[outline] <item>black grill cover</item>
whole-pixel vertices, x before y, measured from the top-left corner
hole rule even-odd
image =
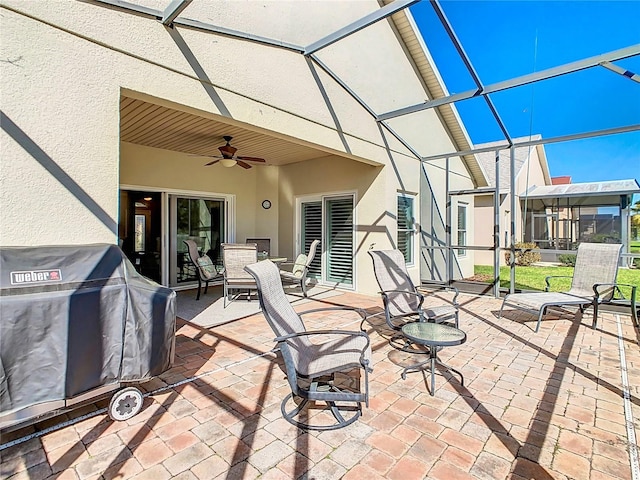
[[[159,285],[138,274],[121,250],[115,245],[97,244],[95,245],[36,247],[2,247],[0,251],[0,412],[8,412],[45,402],[68,399],[97,387],[113,383],[142,381],[165,372],[172,365],[175,340],[175,292]]]

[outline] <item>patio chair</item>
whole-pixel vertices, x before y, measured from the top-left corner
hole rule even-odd
[[[192,240],[184,240],[188,250],[189,259],[193,264],[195,268],[198,281],[198,287],[196,299],[199,301],[202,283],[204,282],[205,286],[204,293],[206,296],[209,282],[222,280],[222,275],[212,261],[208,255],[200,255],[196,242]]]
[[[285,269],[280,269],[280,276],[283,283],[285,282],[291,284],[300,285],[304,296],[307,297],[307,291],[306,286],[309,268],[315,256],[316,251],[319,244],[319,240],[315,240],[311,243],[308,254],[299,254],[294,263],[290,264],[285,263],[281,264],[284,268],[290,266],[291,270]]]
[[[397,250],[369,250],[368,252],[373,261],[374,272],[381,291],[385,313],[386,324],[394,330],[399,330],[407,323],[418,321],[427,321],[441,323],[453,320],[457,329],[459,324],[459,319],[457,298],[459,293],[455,287],[439,286],[440,289],[455,291],[451,304],[428,307],[422,307],[426,296],[419,291],[412,281],[407,271],[403,252]]]
[[[247,300],[250,300],[251,290],[256,290],[256,284],[254,278],[245,271],[243,267],[257,262],[257,249],[256,244],[240,244],[222,243],[222,251],[224,271],[224,297],[223,306],[226,308],[228,302],[232,301],[232,292],[238,290],[247,290]]]
[[[546,285],[545,292],[525,293],[519,293],[507,295],[504,300],[499,313],[499,319],[505,306],[510,306],[539,315],[535,331],[538,332],[542,318],[550,307],[576,306],[582,314],[589,306],[593,306],[593,320],[592,327],[596,329],[599,304],[617,301],[615,297],[619,292],[620,284],[616,284],[616,279],[622,244],[581,243],[578,248],[573,276],[549,276],[545,278]],[[551,287],[550,280],[554,278],[572,278],[571,288],[566,292],[553,292],[549,291]],[[635,289],[634,287],[631,302],[635,306]]]
[[[263,314],[276,336],[275,341],[283,359],[287,378],[291,391],[281,403],[282,414],[288,422],[304,430],[332,430],[350,425],[361,416],[363,402],[368,408],[368,373],[372,371],[370,340],[365,331],[326,330],[307,331],[301,317],[306,314],[326,311],[349,310],[358,313],[362,319],[361,327],[366,318],[365,312],[359,309],[344,307],[321,308],[297,313],[286,298],[277,266],[268,259],[244,268],[256,279],[259,300]],[[312,424],[298,419],[308,413],[304,411],[305,405],[318,406],[316,402],[326,404],[322,410],[330,412],[335,420],[333,424]],[[293,398],[296,405],[291,411],[287,411],[286,404]],[[356,379],[353,375],[356,371],[361,373]],[[315,421],[320,416],[310,415]]]

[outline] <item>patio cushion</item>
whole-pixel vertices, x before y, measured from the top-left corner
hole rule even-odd
[[[296,259],[291,272],[294,276],[299,278],[303,274],[307,260],[307,255],[305,254],[299,254]]]
[[[204,279],[211,279],[217,275],[217,271],[216,267],[208,255],[204,255],[196,259],[196,262],[201,273]]]

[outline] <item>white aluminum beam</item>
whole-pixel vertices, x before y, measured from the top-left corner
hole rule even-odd
[[[363,108],[375,119],[376,115],[372,108],[359,96],[336,74],[323,62],[313,54],[308,57],[316,64],[353,98]],[[409,150],[418,160],[421,159],[421,155],[406,141],[385,122],[377,122],[381,125]]]
[[[287,49],[300,53],[305,52],[303,47],[272,39],[225,28],[202,22],[196,20],[184,19],[174,19],[173,26],[180,26],[210,33],[218,34],[271,46]],[[160,11],[130,3],[123,0],[81,0],[90,3],[99,4],[117,8],[122,10],[160,20],[164,19],[164,13]]]
[[[283,48],[301,53],[303,53],[304,49],[303,47],[273,39],[221,27],[191,19],[176,19],[173,25],[185,27],[207,32],[214,33],[231,37],[277,47]]]
[[[163,16],[161,21],[163,25],[169,26],[175,19],[193,0],[173,0],[167,7],[163,12]]]
[[[102,4],[108,6],[131,12],[152,18],[157,19],[162,19],[162,13],[158,10],[153,9],[127,2],[123,0],[83,0],[89,3]]]
[[[471,90],[433,100],[382,114],[377,117],[381,121],[447,104],[509,89],[583,70],[600,65],[604,62],[609,62],[640,55],[640,43],[628,47],[574,62],[518,77],[484,87]]]
[[[441,7],[438,0],[431,0],[431,4],[450,38],[467,69],[471,75],[479,91],[483,91],[484,87],[479,77],[468,56],[449,21]],[[482,95],[485,101],[492,114],[508,143],[512,143],[511,138],[506,127],[490,97],[487,95]]]
[[[536,140],[516,142],[512,146],[513,148],[522,147],[533,146],[541,144],[549,144],[597,137],[631,132],[636,131],[640,131],[640,124],[625,126],[593,131],[582,133],[553,137]],[[471,155],[491,151],[506,149],[510,147],[508,144],[473,149],[464,151],[446,153],[422,158],[422,161],[429,162],[427,161],[446,159],[444,158]]]
[[[608,61],[606,61],[599,64],[603,67],[609,70],[619,74],[636,82],[640,83],[640,75],[634,73],[628,70],[626,70]]]
[[[369,26],[383,19],[420,1],[421,0],[395,0],[395,1],[373,12],[350,24],[307,46],[303,52],[307,56]]]

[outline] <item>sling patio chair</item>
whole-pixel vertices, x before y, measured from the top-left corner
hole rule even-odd
[[[373,261],[374,273],[381,291],[385,313],[386,324],[393,330],[400,330],[405,324],[418,321],[426,321],[440,323],[453,321],[457,329],[459,324],[459,319],[457,298],[459,294],[458,290],[454,287],[439,286],[440,289],[455,291],[451,304],[426,307],[422,307],[425,297],[414,284],[407,270],[403,253],[399,250],[369,250],[368,252]],[[401,333],[390,338],[390,344],[396,348],[407,351],[415,351]]]
[[[367,316],[363,310],[349,307],[335,307],[315,309],[297,313],[287,299],[281,282],[278,268],[270,259],[246,266],[245,270],[255,278],[262,312],[276,336],[275,341],[283,360],[287,378],[291,391],[281,403],[281,412],[288,422],[304,430],[332,430],[350,425],[361,416],[363,402],[368,408],[368,374],[371,370],[371,350],[369,337],[365,331],[329,330],[307,331],[301,317],[306,314],[329,311],[349,310],[359,314],[361,318],[361,327]],[[287,403],[292,399],[295,407],[288,412]],[[329,411],[333,417],[324,414]]]
[[[522,310],[528,311],[538,316],[535,332],[538,332],[542,318],[549,308],[560,308],[564,306],[573,306],[578,308],[581,315],[588,306],[593,306],[593,320],[592,327],[596,329],[598,313],[598,305],[605,303],[617,303],[621,286],[634,287],[630,285],[617,284],[616,280],[622,245],[618,244],[588,243],[581,243],[578,248],[574,270],[572,277],[560,276],[550,276],[545,278],[546,285],[545,292],[511,294],[506,296],[500,310],[499,319],[505,306],[509,306]],[[556,278],[572,278],[571,288],[566,292],[550,292],[551,285],[550,280]],[[635,288],[632,288],[631,308],[635,311]]]
[[[256,244],[244,244],[222,243],[222,251],[224,271],[224,288],[223,292],[224,296],[223,305],[226,308],[228,302],[234,300],[233,292],[239,290],[247,290],[247,300],[250,300],[251,291],[256,289],[256,284],[254,278],[244,270],[244,267],[257,262],[257,249]]]
[[[188,250],[189,259],[193,264],[195,268],[198,281],[198,289],[196,299],[199,301],[202,283],[204,282],[205,286],[204,293],[206,296],[209,282],[222,280],[222,275],[214,264],[208,255],[200,255],[196,242],[192,240],[184,240]]]
[[[299,254],[289,270],[281,269],[280,274],[282,282],[291,284],[300,285],[304,297],[307,297],[307,289],[306,284],[310,266],[315,256],[316,251],[319,244],[319,240],[315,240],[311,243],[308,254]],[[286,262],[281,264],[285,268],[289,266]]]

